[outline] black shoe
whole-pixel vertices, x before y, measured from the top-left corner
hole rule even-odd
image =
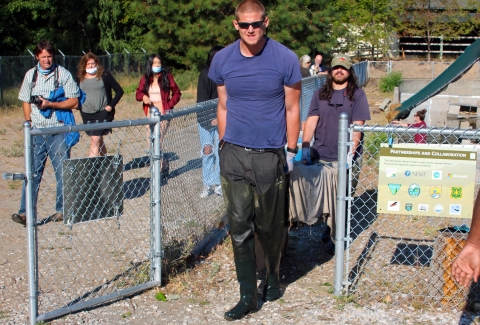
[[[25,214],[21,214],[14,213],[11,217],[14,222],[21,224],[24,226],[26,226],[26,216]]]
[[[253,295],[248,295],[242,296],[240,300],[235,307],[228,311],[224,313],[224,318],[229,321],[232,321],[240,319],[246,316],[247,314],[256,312],[258,309],[258,305],[256,297],[256,293],[253,293]]]

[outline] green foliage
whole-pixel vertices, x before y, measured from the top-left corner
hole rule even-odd
[[[122,318],[127,318],[133,315],[132,314],[131,312],[127,312],[121,315]]]
[[[159,301],[163,301],[166,302],[167,300],[167,299],[164,294],[160,291],[155,295],[155,299]]]
[[[342,41],[339,50],[344,52],[349,51],[355,51],[368,45],[372,45],[372,59],[374,61],[375,51],[378,50],[385,54],[390,45],[394,20],[389,0],[336,0],[337,10],[342,13],[341,19],[335,22],[335,25],[347,27],[344,33],[340,35]]]
[[[382,92],[391,92],[393,91],[395,87],[399,87],[401,85],[402,81],[402,73],[400,72],[391,72],[381,79],[379,83],[379,87]]]
[[[388,141],[388,135],[385,133],[377,133],[369,132],[365,134],[364,145],[364,151],[367,156],[364,158],[367,160],[367,164],[377,160],[378,157],[380,152],[380,148],[382,143],[387,143]]]

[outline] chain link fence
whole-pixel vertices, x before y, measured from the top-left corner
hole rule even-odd
[[[161,284],[161,275],[166,276],[174,269],[184,266],[187,257],[192,253],[203,254],[213,238],[226,234],[226,220],[221,193],[213,192],[202,198],[202,162],[199,124],[216,118],[216,100],[178,109],[171,115],[146,119],[31,130],[25,125],[27,236],[28,240],[30,308],[32,324],[54,318],[144,290]],[[90,157],[90,138],[86,132],[106,129],[113,131],[103,138],[108,151],[105,157]],[[81,134],[79,143],[70,150],[68,158],[63,135],[71,130]],[[39,161],[34,162],[34,154],[38,157],[42,154],[49,159],[42,173]],[[34,177],[41,177],[36,205]],[[57,213],[63,211],[63,221]],[[208,173],[220,172],[214,169]]]
[[[423,129],[383,126],[352,126],[348,128],[344,125],[350,134],[350,142],[339,142],[339,146],[348,147],[353,140],[354,132],[362,132],[364,136],[363,161],[360,174],[339,172],[338,185],[358,182],[356,188],[348,187],[350,194],[337,196],[337,212],[343,203],[346,209],[337,213],[337,220],[342,220],[346,210],[345,238],[337,238],[337,244],[345,243],[345,254],[337,254],[335,292],[354,296],[357,301],[363,304],[378,302],[399,306],[407,305],[417,308],[447,308],[460,310],[465,307],[471,307],[480,300],[480,286],[474,283],[468,290],[458,286],[451,275],[451,264],[465,243],[471,220],[473,205],[480,183],[480,176],[477,151],[480,132],[476,130],[442,129],[431,128]],[[460,157],[464,152],[467,162],[455,158],[440,158],[444,156]],[[416,143],[422,138],[426,143]]]
[[[120,121],[32,130],[24,124],[27,232],[29,271],[29,296],[31,325],[123,297],[161,284],[161,277],[185,265],[188,256],[201,254],[212,249],[217,239],[225,236],[228,230],[221,189],[214,180],[219,173],[215,127],[217,100],[175,109],[172,113],[162,116],[153,115],[148,119]],[[107,154],[103,157],[90,157],[90,136],[86,133],[94,130],[112,130],[104,138]],[[311,77],[303,80],[302,115],[306,118],[312,93],[324,83],[324,78]],[[63,136],[69,132],[80,132],[80,141],[67,152]],[[42,164],[34,160],[34,152],[37,157],[43,155]],[[212,145],[212,152],[204,151],[207,145]],[[59,216],[56,212],[63,212],[63,221]]]

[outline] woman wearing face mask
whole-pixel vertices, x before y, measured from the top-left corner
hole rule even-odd
[[[143,108],[145,116],[149,117],[150,113],[150,108],[154,106],[157,107],[162,115],[168,113],[180,101],[181,95],[180,90],[175,82],[173,77],[164,64],[161,58],[158,54],[153,54],[149,56],[145,73],[140,80],[139,84],[136,91],[136,101],[143,101]],[[162,141],[168,127],[170,121],[161,121],[161,141]],[[168,174],[168,163],[162,163],[162,171],[164,174]]]
[[[115,107],[123,95],[123,89],[108,71],[105,71],[98,58],[95,54],[88,52],[81,59],[78,66],[78,70],[79,86],[86,95],[86,99],[84,103],[81,107],[81,114],[84,124],[102,122],[106,121],[110,122],[114,120]],[[89,157],[104,156],[107,154],[107,149],[103,140],[103,136],[111,132],[111,129],[87,131],[85,132],[91,137]],[[115,92],[115,96],[112,95],[112,88]]]

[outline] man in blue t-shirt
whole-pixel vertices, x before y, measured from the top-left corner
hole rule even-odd
[[[241,297],[239,303],[224,314],[227,320],[239,319],[258,308],[256,294],[257,289],[254,232],[256,232],[265,254],[267,273],[264,295],[265,301],[272,301],[280,298],[279,269],[283,231],[286,217],[285,197],[286,189],[285,172],[289,172],[293,167],[293,162],[297,149],[297,142],[300,126],[300,112],[299,101],[301,89],[301,78],[299,62],[296,55],[283,45],[265,36],[265,31],[269,24],[269,20],[266,16],[264,7],[258,0],[244,0],[237,6],[233,23],[235,29],[239,31],[240,39],[216,54],[212,62],[208,76],[217,84],[218,94],[217,118],[220,141],[220,171],[225,203],[230,227],[235,262]],[[284,148],[287,142],[287,154]]]
[[[338,135],[339,115],[343,112],[348,113],[349,124],[363,125],[365,121],[370,119],[369,105],[364,91],[358,87],[355,73],[352,67],[352,59],[346,55],[336,55],[332,60],[331,69],[328,70],[326,84],[313,94],[303,134],[302,151],[302,161],[310,165],[312,161],[326,164],[338,161]],[[356,187],[361,165],[362,143],[362,132],[355,132],[351,149],[347,154],[347,160],[352,170],[352,181],[351,185],[353,192]],[[329,216],[327,223],[331,230],[330,236],[335,234],[335,216]],[[310,143],[313,136],[315,140],[310,151]],[[332,245],[328,253],[335,254]]]

